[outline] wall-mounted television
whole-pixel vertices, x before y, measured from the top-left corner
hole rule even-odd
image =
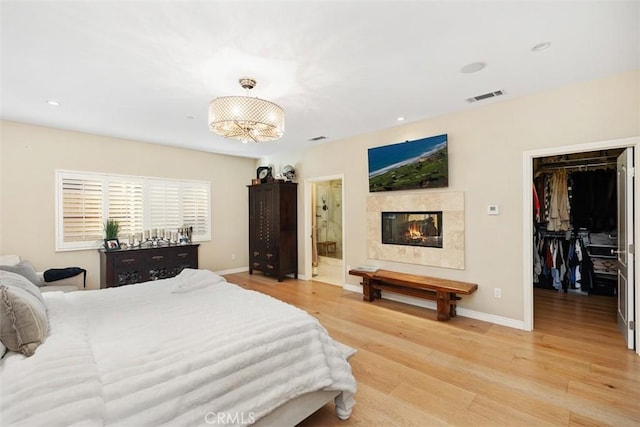
[[[448,186],[448,145],[447,134],[441,135],[368,149],[369,192],[403,190],[441,188]]]

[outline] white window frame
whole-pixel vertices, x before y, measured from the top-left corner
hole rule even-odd
[[[142,186],[142,229],[135,231],[140,232],[154,228],[165,228],[171,231],[177,231],[174,223],[171,227],[156,223],[152,224],[151,201],[151,185],[165,185],[179,188],[178,200],[173,200],[172,212],[178,212],[177,222],[180,227],[184,225],[193,225],[194,229],[192,240],[198,242],[211,240],[211,186],[209,181],[184,180],[153,177],[110,174],[62,170],[55,170],[55,196],[56,222],[55,239],[56,251],[66,251],[96,249],[102,247],[103,239],[76,241],[65,241],[64,227],[65,223],[64,210],[64,193],[63,183],[67,180],[96,181],[101,183],[102,187],[101,191],[102,207],[99,213],[101,225],[109,218],[109,182],[126,181]],[[191,212],[184,207],[183,198],[189,198],[193,205],[192,196],[194,188],[201,198],[197,200]],[[185,216],[196,218],[197,224],[188,224],[184,221]],[[139,202],[130,208],[134,211],[139,212]],[[95,235],[95,220],[93,234]],[[99,233],[103,238],[103,232]]]

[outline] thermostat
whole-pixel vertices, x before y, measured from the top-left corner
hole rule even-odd
[[[498,215],[500,214],[500,210],[499,205],[489,205],[487,209],[487,214],[490,215]]]

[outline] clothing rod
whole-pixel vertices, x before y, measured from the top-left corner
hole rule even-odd
[[[609,167],[613,167],[617,166],[617,163],[611,162],[604,162],[600,163],[590,163],[571,165],[555,165],[547,164],[538,166],[538,171],[554,170],[565,169],[586,169],[596,167],[601,167],[605,166]]]
[[[594,162],[606,161],[609,162],[616,162],[618,156],[596,156],[592,157],[584,157],[568,159],[568,158],[561,159],[555,158],[551,159],[547,158],[542,158],[538,159],[541,165],[552,165],[565,164],[575,162],[575,163]]]

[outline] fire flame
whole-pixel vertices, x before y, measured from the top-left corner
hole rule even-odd
[[[418,226],[416,223],[412,223],[409,227],[407,231],[407,234],[409,238],[414,239],[420,239],[423,237],[421,232],[420,231]]]

